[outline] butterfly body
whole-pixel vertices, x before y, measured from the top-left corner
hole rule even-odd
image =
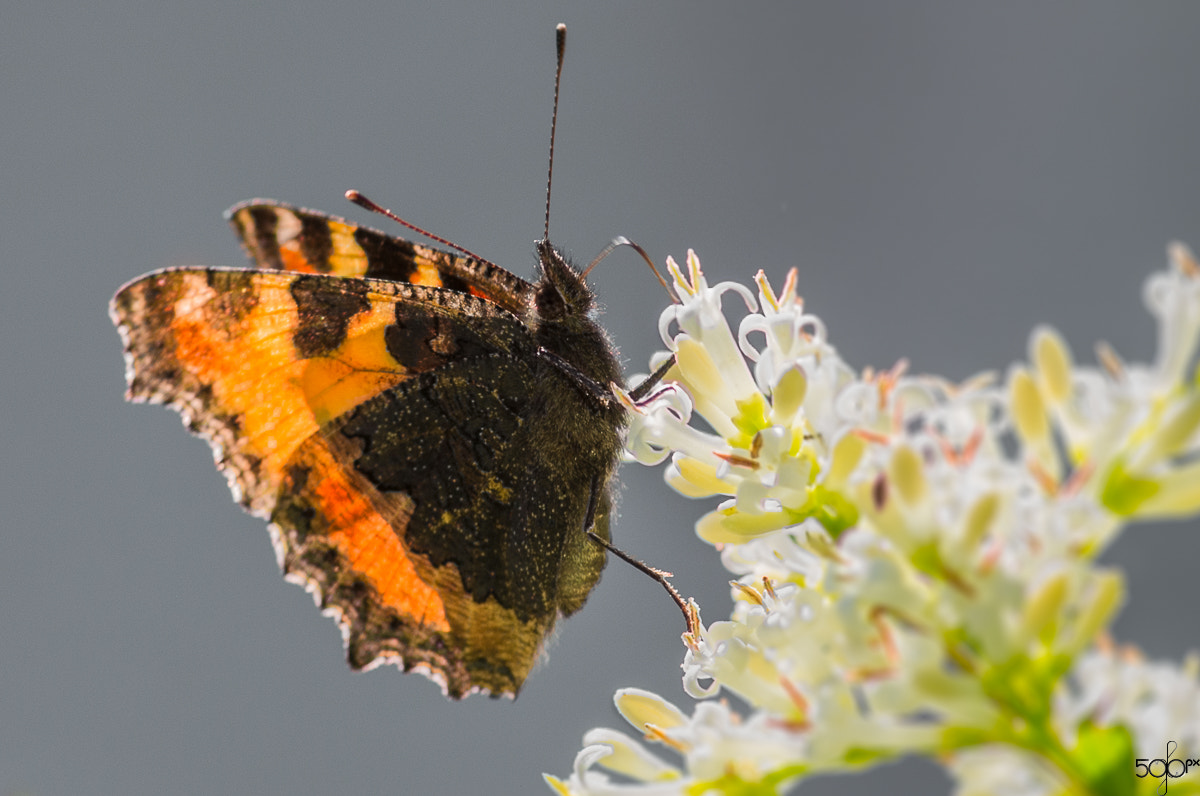
[[[396,238],[337,218],[270,201],[254,200],[230,209],[230,220],[257,269],[182,268],[153,272],[121,288],[111,312],[125,342],[130,400],[165,403],[179,410],[191,431],[207,439],[238,500],[251,512],[268,519],[280,565],[289,579],[302,583],[342,626],[350,664],[361,669],[388,662],[427,673],[455,698],[476,691],[515,696],[558,617],[578,610],[599,578],[605,554],[585,533],[589,502],[596,501],[594,530],[607,539],[611,480],[619,453],[624,415],[607,385],[620,379],[619,365],[603,330],[592,320],[593,294],[573,266],[547,242],[538,243],[539,278],[532,284],[488,262]]]

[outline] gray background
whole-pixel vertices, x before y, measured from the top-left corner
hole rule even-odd
[[[959,378],[1021,358],[1031,326],[1052,320],[1086,360],[1099,337],[1133,358],[1152,352],[1152,325],[1140,306],[1139,286],[1173,237],[1199,242],[1200,6],[1188,3],[835,3],[743,6],[713,3],[204,3],[4,4],[0,11],[0,507],[0,793],[541,793],[540,771],[567,773],[587,727],[621,724],[609,701],[615,687],[642,686],[679,700],[680,616],[654,583],[613,564],[582,614],[562,626],[549,658],[516,702],[449,704],[429,682],[388,669],[357,676],[345,667],[336,627],[278,575],[264,525],[235,508],[207,450],[165,409],[124,405],[121,356],[105,305],[120,283],[161,265],[244,263],[219,213],[237,200],[266,195],[383,225],[340,199],[353,186],[425,226],[527,276],[541,223],[556,22],[569,28],[551,237],[586,261],[616,233],[636,238],[659,260],[696,248],[713,280],[801,267],[801,290],[851,364],[885,366],[906,355],[917,369]],[[1133,596],[1116,629],[1155,656],[1178,657],[1194,643],[1195,523],[1134,529],[1107,556],[1128,569]],[[677,575],[713,621],[728,610],[726,576],[689,527],[707,507],[672,495],[655,472],[626,465],[619,543]],[[644,370],[663,297],[637,260],[619,252],[594,272],[608,327],[630,367]],[[946,793],[949,785],[933,765],[913,760],[851,781],[822,778],[803,792],[847,794],[907,782],[912,789]]]

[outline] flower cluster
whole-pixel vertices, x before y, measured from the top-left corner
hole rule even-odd
[[[666,463],[666,482],[686,496],[724,498],[695,525],[734,575],[732,617],[685,634],[684,689],[696,699],[732,694],[745,706],[737,711],[724,700],[699,702],[690,715],[653,694],[628,688],[616,695],[617,709],[643,738],[601,728],[588,733],[569,779],[546,778],[559,794],[777,793],[808,774],[849,769],[911,753],[934,755],[952,771],[960,793],[1114,793],[1134,790],[1134,757],[1161,757],[1164,738],[1178,742],[1176,757],[1200,756],[1200,688],[1196,666],[1149,665],[1107,643],[1106,629],[1124,598],[1121,574],[1097,564],[1097,557],[1128,520],[1191,515],[1200,509],[1200,380],[1195,368],[1200,334],[1200,268],[1186,247],[1169,249],[1171,267],[1147,280],[1144,301],[1159,323],[1158,356],[1151,366],[1126,365],[1111,349],[1100,347],[1098,368],[1077,365],[1063,339],[1048,327],[1033,331],[1027,363],[960,383],[907,373],[903,362],[885,371],[855,371],[839,358],[819,318],[805,312],[793,270],[777,294],[760,271],[756,295],[737,283],[708,285],[692,252],[685,270],[668,261],[679,303],[665,310],[659,325],[667,349],[651,365],[675,361],[658,388],[630,406],[629,455],[647,465]],[[742,297],[749,311],[733,332],[720,304],[728,291]]]

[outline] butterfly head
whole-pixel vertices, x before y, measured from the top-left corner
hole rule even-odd
[[[543,239],[535,244],[539,265],[539,275],[534,298],[537,314],[542,320],[555,321],[571,318],[585,318],[594,305],[594,295],[585,280],[564,255],[547,240]]]

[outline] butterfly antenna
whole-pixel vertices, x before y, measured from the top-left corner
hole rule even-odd
[[[463,247],[401,218],[391,210],[384,208],[355,190],[350,190],[345,193],[345,198],[364,209],[380,214],[408,228],[429,239],[446,246],[466,256],[482,263],[496,267],[495,264]]]
[[[558,108],[561,77],[564,58],[566,33],[566,25],[559,23],[556,28],[557,64],[555,82],[548,170],[547,180],[544,235],[544,240],[549,240],[550,205]]]
[[[635,250],[647,264],[659,283],[666,291],[672,302],[676,304],[680,303],[679,299],[673,293],[664,278],[657,269],[647,252],[638,244],[620,235],[601,251],[581,273],[581,278],[585,278],[596,265],[618,247],[627,246]]]

